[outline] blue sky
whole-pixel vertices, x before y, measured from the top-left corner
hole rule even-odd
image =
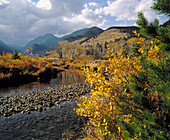
[[[107,29],[111,26],[130,26],[135,25],[137,18],[137,12],[142,10],[144,14],[149,21],[153,21],[157,17],[160,21],[161,24],[168,20],[168,17],[161,15],[156,14],[150,7],[152,6],[154,0],[0,0],[0,40],[4,41],[4,42],[9,44],[24,45],[29,41],[39,36],[47,33],[51,33],[59,37],[73,32],[80,29],[95,26],[97,26],[103,29]]]
[[[38,2],[40,0],[31,0],[34,2]]]
[[[40,0],[31,0],[34,2],[38,2]]]

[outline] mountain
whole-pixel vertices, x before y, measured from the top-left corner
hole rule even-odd
[[[134,39],[135,38],[136,38],[135,34],[133,33],[136,29],[137,32],[139,32],[139,28],[134,26],[131,26],[127,27],[111,27],[107,29],[104,31],[99,28],[93,27],[85,30],[80,34],[76,36],[72,36],[68,37],[61,41],[56,45],[49,50],[50,51],[56,52],[59,56],[61,58],[73,58],[73,60],[76,56],[77,55],[81,55],[82,57],[88,55],[93,56],[97,59],[102,58],[107,55],[107,45],[115,43],[118,44],[118,48],[124,47],[126,50],[125,54],[126,53],[128,53],[132,48],[132,43]],[[112,48],[113,50],[115,49],[113,48]],[[48,52],[45,53],[48,54]]]
[[[89,39],[90,38],[103,32],[104,30],[101,29],[97,27],[91,27],[93,28],[88,28],[75,32],[74,33],[69,35],[69,36],[64,39],[65,40],[69,41],[67,42],[71,42],[84,38],[86,39],[84,41]]]
[[[136,30],[138,32],[139,32],[139,28],[134,26],[123,27],[119,27],[115,26],[117,27],[111,27],[107,29],[103,32],[97,36],[91,38],[87,41],[86,41],[81,44],[85,46],[88,45],[96,46],[98,44],[102,44],[102,45],[111,43],[112,42],[116,42],[120,40],[122,41],[125,40],[125,41],[129,38],[135,37],[135,34],[132,32]]]
[[[42,36],[40,36],[32,40],[25,46],[23,50],[24,50],[24,55],[31,55],[31,56],[33,55],[40,54],[44,51],[47,50],[57,44],[61,39],[60,39],[57,37],[51,34],[46,34]]]
[[[164,24],[160,26],[164,27],[168,27],[166,26],[170,25],[170,20],[169,20],[164,23],[162,23]]]
[[[63,40],[68,37],[72,36],[74,36],[72,37],[77,36],[81,34],[87,30],[89,28],[83,28],[85,29],[78,30],[70,34],[64,36],[59,39]]]
[[[138,32],[139,32],[139,28],[134,26],[131,26],[127,27],[111,27],[107,29],[103,32],[97,36],[91,38],[87,41],[83,42],[81,45],[86,53],[87,54],[93,55],[97,58],[101,58],[107,54],[107,45],[110,44],[111,44],[112,48],[112,51],[115,51],[114,46],[117,46],[118,48],[119,49],[123,47],[126,51],[124,52],[127,53],[132,49],[133,44],[130,42],[133,42],[134,38],[136,38],[136,36],[133,32],[136,30]]]
[[[102,31],[103,33],[103,30],[97,27],[93,27],[91,28],[87,28],[76,31],[68,35],[66,35],[62,37],[58,38],[51,34],[47,34],[43,36],[40,36],[29,42],[24,48],[25,49],[24,53],[25,55],[29,55],[32,54],[30,55],[40,54],[44,51],[49,49],[58,43],[59,41],[66,40],[69,42],[72,42],[77,40],[84,39],[84,40],[87,39],[91,38],[91,37],[101,33]]]
[[[2,52],[8,53],[6,52],[11,53],[13,53],[11,52],[15,51],[2,41],[0,39],[0,54],[4,53]]]
[[[60,40],[59,38],[54,36],[55,35],[50,34],[46,34],[42,36],[40,36],[32,40],[25,46],[25,50],[34,44],[44,45],[48,47],[49,48],[53,46],[59,42],[57,41],[61,41]]]
[[[47,50],[49,47],[45,45],[35,44],[31,45],[24,53],[26,55],[32,56],[38,54],[40,54]]]
[[[16,45],[10,44],[7,45],[14,51],[15,50],[16,50],[21,53],[23,53],[24,48],[25,47]]]
[[[60,41],[70,36],[76,36],[84,32],[86,29],[81,29],[83,30],[79,30],[72,33],[68,35],[64,36],[60,38],[57,37],[51,34],[46,34],[42,36],[40,36],[32,40],[28,43],[27,44],[24,48],[25,48],[25,51],[27,49],[34,44],[44,45],[49,47],[49,48],[54,46],[55,45]]]

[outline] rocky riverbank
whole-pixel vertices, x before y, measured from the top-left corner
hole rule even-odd
[[[53,87],[49,87],[48,90],[31,92],[32,93],[27,93],[22,95],[8,96],[4,97],[0,97],[0,116],[6,116],[4,117],[10,116],[14,114],[21,113],[28,113],[28,114],[33,111],[38,111],[40,112],[55,105],[57,106],[61,106],[59,104],[62,102],[66,101],[70,101],[75,98],[90,92],[90,88],[89,84],[85,84],[77,83],[76,84],[66,85],[57,86]]]
[[[75,101],[78,97],[82,95],[86,96],[90,89],[90,84],[75,83],[77,84],[54,86],[56,87],[49,87],[48,90],[41,91],[37,91],[20,95],[12,96],[0,97],[0,115],[1,113],[0,121],[0,140],[19,140],[21,139],[28,140],[32,139],[37,140],[72,140],[79,139],[83,138],[84,134],[81,128],[86,126],[88,118],[82,117],[76,114],[72,109],[78,107]]]
[[[83,131],[82,132],[82,127],[85,127],[88,120],[88,118],[82,117],[76,114],[73,110],[73,108],[77,107],[75,101],[66,101],[68,102],[61,103],[59,104],[63,107],[53,107],[44,111],[40,112],[32,112],[29,114],[24,113],[24,114],[20,113],[7,117],[0,117],[0,140],[71,140],[82,139],[85,135]]]

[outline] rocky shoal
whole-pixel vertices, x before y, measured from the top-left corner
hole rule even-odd
[[[33,92],[20,95],[0,97],[0,116],[4,116],[5,117],[10,116],[14,114],[21,113],[28,113],[28,114],[32,111],[38,111],[40,112],[55,105],[60,107],[60,103],[66,101],[70,101],[80,96],[90,92],[90,85],[86,83],[85,84],[81,83],[75,83],[77,84],[66,85],[62,85],[53,87],[49,87],[47,90],[39,91],[35,91]]]

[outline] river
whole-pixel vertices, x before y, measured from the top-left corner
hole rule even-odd
[[[60,85],[65,85],[75,83],[84,83],[85,79],[85,77],[76,72],[72,72],[68,71],[67,72],[63,72],[59,73],[53,78],[50,80],[42,82],[34,82],[26,84],[25,84],[15,87],[0,88],[0,96],[15,95],[22,94],[38,90],[44,90],[51,86]]]
[[[73,140],[78,139],[76,138],[82,139],[84,132],[82,131],[82,127],[86,125],[88,118],[82,117],[76,114],[72,109],[78,106],[74,100],[72,101],[61,102],[61,107],[54,106],[45,110],[41,112],[36,112],[34,111],[29,114],[25,113],[18,113],[11,116],[5,117],[0,117],[0,140],[67,140]],[[37,90],[44,90],[48,88],[51,86],[62,85],[66,85],[74,83],[82,83],[85,81],[85,77],[77,73],[67,72],[63,72],[58,74],[57,75],[57,76],[49,81],[43,82],[45,83],[35,82],[31,83],[19,86],[20,87],[14,87],[4,88],[0,89],[0,96],[15,95],[22,94],[30,92]]]

